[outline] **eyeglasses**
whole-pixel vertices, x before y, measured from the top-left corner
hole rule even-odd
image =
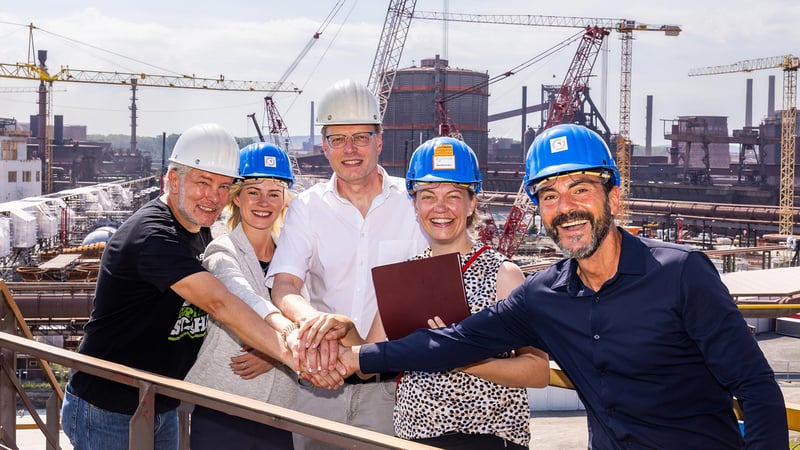
[[[361,147],[368,145],[374,132],[359,132],[351,135],[337,134],[329,135],[325,137],[328,144],[331,148],[338,149],[345,147],[348,139],[351,139],[354,146]]]

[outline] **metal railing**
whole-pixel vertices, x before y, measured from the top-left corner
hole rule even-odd
[[[154,374],[35,341],[5,282],[0,280],[0,292],[3,302],[8,308],[0,319],[0,449],[9,444],[15,449],[16,415],[15,394],[19,394],[46,439],[48,449],[59,449],[60,405],[63,400],[63,393],[49,364],[54,363],[138,388],[140,392],[140,405],[133,417],[130,428],[130,448],[149,450],[153,448],[154,401],[156,394],[168,396],[182,401],[187,405],[199,405],[303,435],[343,447],[363,449],[420,449],[433,448],[391,436],[343,424],[240,396],[175,379]],[[24,391],[14,371],[17,352],[37,358],[46,378],[53,388],[53,393],[47,403],[47,420],[42,422]],[[555,364],[551,363],[549,386],[574,389],[570,380]],[[800,431],[800,405],[787,403],[786,410],[790,430]],[[180,408],[181,449],[188,449],[188,413]],[[736,414],[741,419],[743,415],[736,404]],[[24,336],[17,335],[20,330]]]
[[[154,374],[60,348],[4,332],[0,332],[0,348],[4,353],[10,352],[23,353],[87,373],[138,388],[140,392],[140,404],[131,421],[129,437],[131,449],[153,450],[155,394],[163,395],[180,400],[186,404],[199,405],[229,414],[300,434],[346,448],[363,449],[433,449],[434,447],[418,444],[402,439],[328,420],[252,399],[183,381]],[[5,353],[1,363],[5,376],[0,379],[0,422],[15,418],[14,405],[2,401],[21,387],[8,364]],[[48,420],[45,424],[32,409],[31,414],[43,430],[50,430],[45,433],[50,448],[60,448],[57,438],[58,416],[48,413]],[[182,448],[188,448],[186,412],[181,412]],[[2,422],[3,438],[8,440],[12,427]]]

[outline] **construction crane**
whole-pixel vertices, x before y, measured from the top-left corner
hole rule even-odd
[[[628,224],[630,220],[629,204],[630,188],[630,140],[629,136],[632,59],[632,43],[634,31],[659,31],[668,36],[677,36],[682,31],[679,25],[650,25],[627,19],[535,15],[490,15],[447,13],[417,11],[412,13],[415,19],[495,24],[579,28],[598,27],[619,32],[622,41],[621,62],[619,128],[616,149],[617,164],[620,174],[621,204],[617,219],[621,224]]]
[[[29,61],[25,63],[0,63],[0,78],[9,78],[39,81],[39,149],[43,167],[43,194],[52,193],[52,146],[47,124],[52,113],[52,86],[54,82],[65,82],[131,86],[132,87],[152,87],[232,91],[246,91],[251,92],[264,91],[272,93],[281,92],[301,93],[299,89],[291,83],[281,82],[282,83],[253,81],[227,80],[223,74],[216,78],[204,78],[193,75],[170,76],[139,73],[83,70],[71,69],[67,66],[63,66],[56,72],[51,74],[46,66],[47,50],[34,51],[33,42],[33,30],[37,28],[31,23],[29,29]],[[38,64],[32,61],[34,53],[38,60]]]
[[[273,144],[284,149],[289,159],[292,171],[296,178],[296,181],[301,183],[297,186],[301,189],[302,183],[300,178],[301,172],[296,157],[289,150],[289,134],[283,120],[274,104],[271,96],[265,97],[267,121],[270,123],[269,128],[269,134]],[[247,115],[252,121],[255,127],[260,142],[267,142],[255,116],[255,112]]]
[[[593,26],[586,29],[574,58],[556,95],[554,100],[548,109],[547,120],[543,128],[546,129],[558,124],[571,123],[582,102],[582,98],[587,88],[594,64],[603,44],[605,37],[609,34],[608,30],[597,26]]]
[[[750,72],[756,70],[772,69],[777,68],[783,69],[783,107],[781,121],[781,155],[779,189],[779,234],[793,235],[794,184],[795,172],[797,120],[796,113],[797,70],[800,65],[800,57],[789,54],[787,55],[740,61],[734,64],[691,69],[688,76],[697,76],[712,75],[736,72]]]
[[[377,48],[367,86],[378,98],[381,121],[384,116],[406,39],[417,0],[391,0],[387,12],[379,43]]]

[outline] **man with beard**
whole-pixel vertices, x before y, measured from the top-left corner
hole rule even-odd
[[[788,429],[784,401],[772,371],[712,263],[703,253],[683,246],[635,237],[612,223],[620,204],[619,173],[605,142],[595,132],[572,124],[555,126],[537,136],[526,157],[525,191],[538,207],[544,227],[568,258],[531,276],[506,299],[451,327],[418,331],[402,340],[354,347],[341,358],[349,370],[360,370],[366,373],[389,370],[434,371],[460,367],[508,349],[531,345],[549,353],[573,382],[587,412],[590,449],[655,448],[705,449],[712,448],[788,448]],[[734,396],[744,411],[745,433],[742,438],[733,409]]]

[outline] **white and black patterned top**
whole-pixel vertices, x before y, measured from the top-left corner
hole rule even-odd
[[[505,387],[463,372],[412,372],[404,372],[396,392],[396,403],[394,409],[394,423],[396,435],[406,439],[430,438],[453,432],[469,434],[491,434],[527,447],[530,439],[529,426],[530,412],[526,388]],[[464,282],[467,299],[471,313],[475,313],[496,302],[496,284],[498,270],[506,258],[493,249],[487,249],[469,266],[464,274]],[[467,255],[461,255],[462,266],[484,245],[477,243]],[[428,258],[432,251],[428,248],[414,259]],[[509,352],[497,357],[510,357]]]

